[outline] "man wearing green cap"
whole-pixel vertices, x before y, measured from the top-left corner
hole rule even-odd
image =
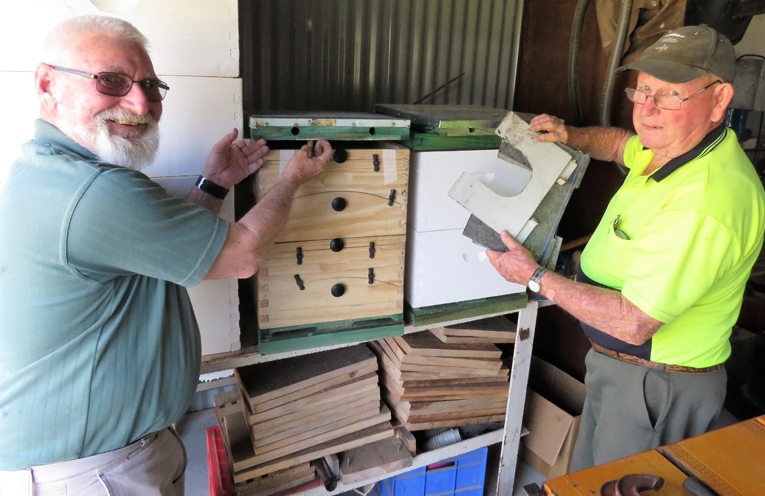
[[[487,251],[492,264],[507,280],[531,286],[579,319],[593,346],[586,358],[587,394],[571,470],[581,470],[709,431],[722,409],[726,388],[725,361],[730,354],[729,334],[740,312],[745,285],[762,245],[765,226],[765,193],[758,177],[732,131],[722,124],[734,92],[732,84],[736,71],[734,48],[727,39],[709,27],[687,26],[667,33],[635,62],[621,69],[638,70],[637,87],[625,90],[633,105],[633,122],[636,133],[616,128],[573,128],[546,114],[532,120],[531,130],[548,132],[537,136],[538,141],[561,142],[590,154],[595,159],[613,161],[626,166],[630,172],[611,202],[582,255],[576,283],[539,267],[529,253],[506,233],[501,234],[509,252]]]

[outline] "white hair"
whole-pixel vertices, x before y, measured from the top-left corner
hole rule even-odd
[[[43,42],[42,49],[43,61],[49,64],[61,65],[69,63],[70,50],[73,36],[83,33],[100,33],[111,36],[128,39],[139,45],[144,51],[149,52],[149,41],[140,31],[127,21],[113,17],[94,15],[84,15],[67,19],[59,23],[48,33]]]

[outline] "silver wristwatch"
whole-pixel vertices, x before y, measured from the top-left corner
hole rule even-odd
[[[542,267],[538,267],[534,272],[531,277],[528,281],[527,285],[531,291],[538,293],[541,288],[541,279],[546,272],[548,272],[548,269]]]

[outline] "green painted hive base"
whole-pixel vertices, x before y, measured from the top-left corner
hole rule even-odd
[[[526,307],[528,302],[528,297],[526,293],[521,293],[510,295],[493,297],[426,307],[414,308],[405,302],[405,313],[407,322],[415,326],[428,325],[498,313],[519,310]]]
[[[367,319],[339,321],[311,325],[268,329],[259,329],[259,349],[262,354],[271,354],[306,349],[399,336],[403,335],[404,327],[404,317],[402,313],[388,316]]]
[[[470,150],[499,149],[501,140],[498,136],[494,135],[482,134],[470,136],[449,136],[438,133],[426,133],[412,132],[409,137],[403,140],[402,144],[408,148],[415,151],[439,151]]]

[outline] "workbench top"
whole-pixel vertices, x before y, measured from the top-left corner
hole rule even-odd
[[[683,481],[690,476],[695,477],[722,496],[765,496],[765,415],[650,451],[546,481],[544,489],[548,496],[591,496],[600,495],[600,489],[605,482],[618,479],[627,474],[649,474],[664,477],[664,486],[658,491],[644,491],[644,496],[689,496],[689,492],[682,488]]]

